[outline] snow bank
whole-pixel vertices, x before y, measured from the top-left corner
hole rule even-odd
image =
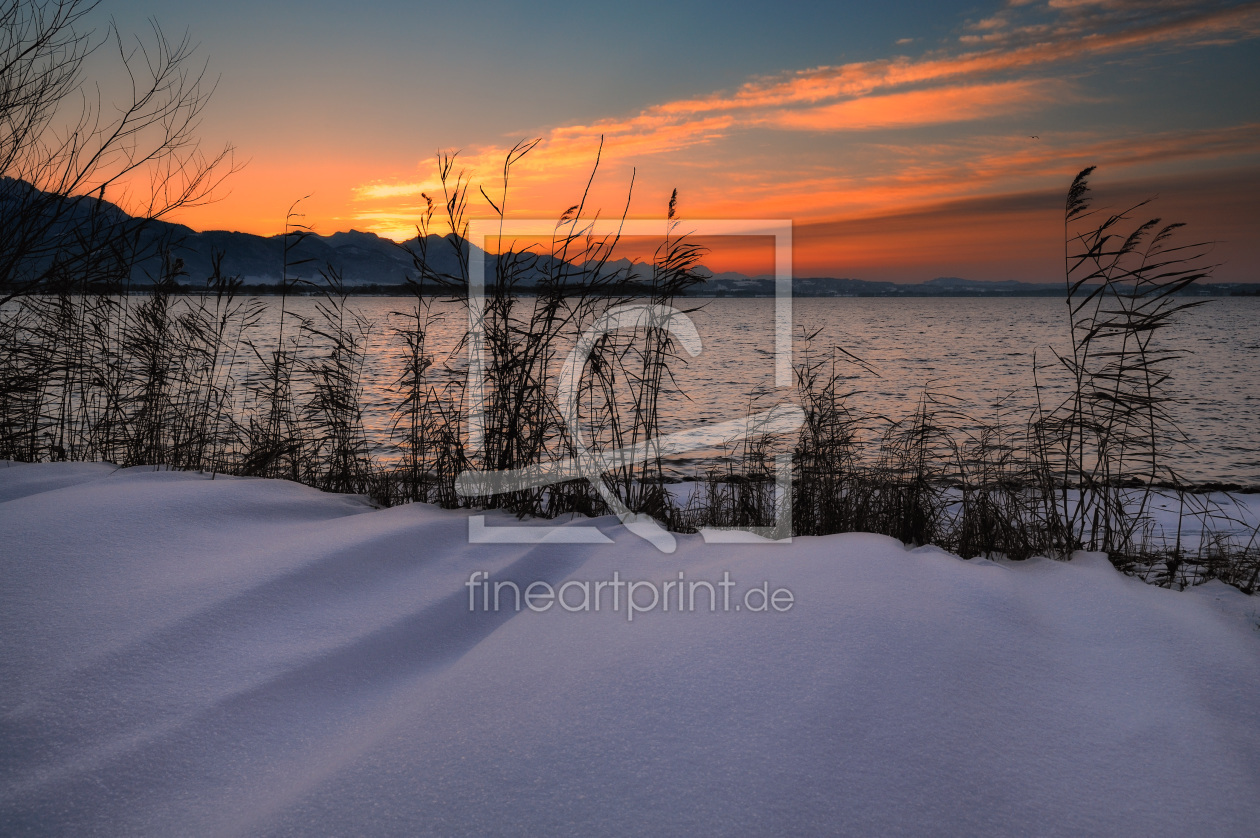
[[[72,835],[773,834],[932,835],[1254,835],[1260,807],[1260,636],[1250,598],[1218,584],[1184,594],[1157,589],[1118,574],[1100,557],[996,565],[861,534],[798,539],[790,545],[712,545],[687,535],[668,557],[606,520],[596,522],[615,544],[469,545],[467,515],[417,505],[386,510],[289,483],[82,465],[0,466],[0,833]],[[500,586],[500,611],[485,610],[474,570],[492,583],[605,583],[601,610],[567,611],[535,587],[534,606],[515,611],[511,586]],[[610,579],[651,582],[658,595],[681,574],[699,595],[695,609],[612,610]],[[760,611],[762,584],[792,592]],[[568,608],[583,604],[580,584],[563,591]]]

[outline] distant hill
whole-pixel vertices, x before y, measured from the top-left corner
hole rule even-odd
[[[818,277],[804,278],[799,277],[792,280],[793,295],[804,297],[929,297],[1024,296],[1056,296],[1064,292],[1062,283],[1028,283],[1014,280],[996,281],[969,280],[955,277],[943,277],[920,283],[898,283],[847,278]],[[775,292],[775,280],[759,276],[759,278],[714,278],[705,283],[702,293],[714,296],[773,296]]]
[[[34,248],[24,269],[37,272],[59,248],[72,245],[84,228],[105,223],[134,232],[141,258],[132,272],[132,282],[148,284],[160,275],[164,251],[183,260],[184,284],[197,285],[213,274],[212,255],[221,253],[223,274],[238,277],[251,286],[279,285],[284,267],[284,235],[264,236],[232,231],[196,231],[186,226],[162,221],[140,222],[105,200],[90,196],[65,199],[42,193],[21,181],[0,177],[0,222],[12,230],[33,212],[56,217],[40,247]],[[420,251],[418,238],[399,244],[371,233],[351,230],[325,236],[310,234],[301,238],[289,253],[289,277],[315,281],[323,269],[338,271],[349,290],[387,290],[417,276],[412,253]],[[1014,280],[986,281],[944,276],[916,284],[829,277],[793,278],[792,294],[803,297],[944,297],[1061,296],[1063,283],[1031,283]],[[775,280],[765,276],[750,277],[733,271],[716,274],[702,267],[697,271],[708,279],[688,291],[691,296],[734,297],[767,297],[775,295]],[[458,275],[462,272],[453,239],[430,235],[426,241],[429,267],[439,274]],[[616,272],[626,289],[650,279],[653,267],[625,259],[607,262],[604,273]],[[1192,287],[1192,293],[1207,295],[1260,294],[1259,284],[1207,283]],[[519,281],[526,289],[545,276],[561,274],[559,261],[544,255]],[[487,255],[487,282],[492,282],[497,256]],[[465,255],[480,252],[465,242],[459,242]]]

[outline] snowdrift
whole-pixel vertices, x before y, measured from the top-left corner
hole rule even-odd
[[[1018,563],[966,562],[934,548],[909,549],[888,538],[860,534],[797,539],[789,545],[711,544],[687,535],[668,557],[604,518],[595,522],[614,544],[469,544],[469,514],[416,505],[377,511],[356,497],[327,495],[296,484],[82,464],[0,465],[0,833],[8,835],[840,834],[849,835],[1253,835],[1260,820],[1260,642],[1256,600],[1217,583],[1179,594],[1118,575],[1100,556]],[[516,593],[538,584],[516,611]]]

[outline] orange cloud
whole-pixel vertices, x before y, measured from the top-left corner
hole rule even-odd
[[[1061,282],[1063,267],[1062,217],[1066,184],[1075,171],[1064,169],[1055,188],[946,201],[889,213],[858,218],[797,224],[793,232],[795,273],[799,276],[820,275],[919,281],[942,275],[964,275],[979,279],[1018,279]],[[1215,241],[1210,260],[1219,264],[1213,275],[1217,281],[1257,281],[1256,267],[1260,262],[1260,242],[1254,235],[1254,220],[1260,212],[1260,167],[1253,167],[1159,179],[1115,180],[1103,171],[1094,177],[1095,198],[1100,204],[1120,209],[1157,195],[1142,213],[1188,223],[1183,242]]]
[[[1070,93],[1064,82],[1040,79],[981,82],[982,77],[1088,56],[1156,45],[1218,43],[1260,36],[1260,4],[1186,14],[1135,24],[1130,21],[1112,31],[1090,32],[1077,16],[1050,28],[1007,26],[1001,14],[976,23],[978,30],[1006,32],[1015,39],[1036,30],[1051,37],[1029,44],[954,55],[935,54],[916,60],[904,57],[806,70],[782,76],[752,79],[733,93],[662,103],[627,118],[553,128],[517,174],[520,188],[548,179],[565,180],[587,170],[602,136],[606,151],[622,161],[657,156],[711,143],[748,128],[761,127],[814,132],[909,127],[975,120],[1068,98]],[[355,188],[356,203],[412,196],[435,189],[436,183],[426,182],[373,183]],[[487,147],[465,156],[464,164],[479,175],[499,172],[507,148]],[[954,86],[930,87],[947,81]]]
[[[860,167],[822,172],[811,169],[789,175],[781,172],[727,182],[707,193],[705,184],[696,185],[694,198],[715,215],[736,214],[754,200],[764,213],[801,219],[844,220],[905,212],[936,202],[1038,188],[1057,189],[1083,166],[1102,162],[1109,172],[1167,170],[1172,166],[1207,161],[1231,161],[1245,166],[1260,159],[1260,124],[1248,124],[1218,129],[1192,130],[1140,136],[1101,137],[1087,132],[1045,136],[1040,139],[983,136],[948,144],[919,144],[898,149],[884,146],[883,165],[876,170]]]
[[[1260,3],[1145,24],[1109,33],[1083,33],[1075,28],[1063,28],[1054,33],[1056,39],[1014,48],[929,57],[915,61],[904,57],[848,64],[837,67],[824,66],[781,76],[751,80],[731,95],[719,94],[660,105],[646,113],[693,115],[711,111],[740,110],[816,103],[831,98],[866,96],[888,88],[997,73],[1093,55],[1168,43],[1193,43],[1210,38],[1215,43],[1248,39],[1260,35]]]
[[[988,84],[976,84],[864,97],[808,109],[778,111],[764,121],[779,128],[814,131],[867,130],[881,128],[898,128],[975,120],[1037,107],[1053,101],[1066,99],[1064,84],[1053,80],[1025,80]]]

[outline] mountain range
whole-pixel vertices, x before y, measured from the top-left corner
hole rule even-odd
[[[18,180],[0,178],[0,221],[13,227],[31,207],[57,216],[58,222],[49,226],[46,240],[35,252],[51,254],[83,228],[104,219],[121,229],[132,229],[140,242],[136,251],[144,255],[132,269],[132,282],[146,285],[161,273],[163,251],[182,260],[183,284],[196,286],[213,274],[213,255],[222,254],[221,273],[239,277],[249,286],[279,285],[284,271],[286,237],[226,231],[196,231],[186,226],[158,220],[141,222],[109,202],[93,196],[62,198],[43,193]],[[348,290],[363,292],[400,290],[408,278],[418,276],[413,254],[425,248],[430,269],[439,274],[460,275],[460,261],[452,238],[431,235],[422,243],[417,237],[399,244],[369,232],[349,231],[323,236],[311,233],[289,236],[288,277],[316,281],[322,271],[336,270]],[[1056,296],[1063,293],[1062,282],[985,281],[943,276],[918,284],[831,277],[798,277],[792,279],[793,296]],[[687,292],[695,296],[774,296],[776,283],[770,276],[748,276],[735,272],[716,274],[702,267],[696,271],[707,279]],[[651,278],[651,266],[623,259],[605,264],[606,272],[617,271],[630,283]],[[1195,286],[1195,293],[1221,295],[1258,292],[1260,284],[1212,283]],[[526,287],[559,268],[560,260],[542,255],[519,283]],[[496,256],[486,255],[487,279],[492,282]],[[460,241],[466,255],[476,246]]]

